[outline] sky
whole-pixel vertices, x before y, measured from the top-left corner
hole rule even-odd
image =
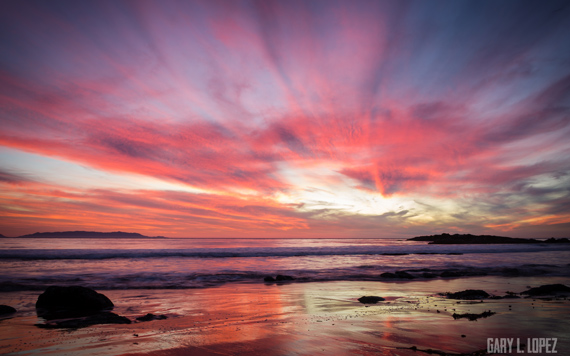
[[[495,234],[516,237],[570,237],[570,3],[566,1],[423,0],[415,1],[48,1],[0,1],[0,233],[7,236],[56,231],[127,231],[174,237],[213,237],[396,238],[441,233]]]

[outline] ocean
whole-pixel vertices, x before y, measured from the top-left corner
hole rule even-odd
[[[0,242],[0,291],[42,290],[51,285],[81,285],[102,290],[139,289],[177,289],[210,287],[233,282],[262,283],[265,276],[290,275],[298,282],[323,281],[380,280],[383,272],[407,271],[417,278],[427,278],[426,273],[438,275],[443,271],[455,271],[464,276],[498,275],[513,276],[570,276],[570,244],[429,245],[425,242],[418,242],[390,239],[192,239],[175,238],[155,239],[110,239],[2,238]]]

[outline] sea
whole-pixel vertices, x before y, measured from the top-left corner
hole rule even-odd
[[[203,288],[229,283],[263,283],[266,276],[289,275],[297,282],[353,280],[371,281],[382,279],[381,274],[387,272],[406,271],[418,278],[432,278],[446,271],[455,271],[461,275],[546,276],[570,276],[570,244],[433,245],[427,243],[397,239],[306,239],[154,238],[139,239],[83,238],[79,239],[61,238],[1,238],[0,243],[0,291],[42,290],[51,285],[80,285],[102,290],[125,289],[172,289]]]

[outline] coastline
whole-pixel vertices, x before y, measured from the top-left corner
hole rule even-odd
[[[482,289],[493,295],[503,295],[508,291],[518,293],[532,287],[556,283],[570,285],[570,277],[520,277],[485,276],[415,281],[344,281],[271,284],[257,283],[231,283],[209,288],[168,290],[160,289],[107,290],[103,292],[115,303],[114,312],[134,320],[138,316],[148,313],[168,315],[168,319],[122,325],[98,325],[77,329],[43,329],[33,325],[43,321],[35,315],[35,302],[40,291],[0,292],[0,303],[15,306],[19,313],[0,321],[0,353],[18,355],[44,354],[49,355],[185,355],[333,355],[421,355],[424,349],[438,350],[447,354],[470,354],[487,349],[487,338],[557,338],[559,355],[570,350],[570,320],[562,316],[570,313],[570,301],[562,299],[531,298],[465,301],[448,299],[437,294],[468,289]],[[453,318],[453,313],[481,313],[488,310],[497,314],[475,321]],[[365,295],[383,296],[386,300],[377,304],[365,305],[356,300]]]

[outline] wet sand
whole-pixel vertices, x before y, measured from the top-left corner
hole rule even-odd
[[[487,338],[519,338],[522,344],[529,338],[556,338],[558,355],[570,354],[570,300],[560,299],[548,300],[533,298],[463,301],[447,299],[436,294],[471,289],[482,289],[493,295],[503,295],[507,292],[523,292],[529,286],[557,283],[570,285],[570,279],[561,277],[487,277],[397,282],[320,282],[277,284],[228,284],[214,288],[175,290],[117,290],[101,291],[115,303],[114,312],[132,320],[147,313],[168,315],[168,319],[120,325],[98,325],[77,329],[43,329],[33,325],[44,321],[36,316],[34,304],[40,292],[0,292],[0,303],[14,306],[19,311],[10,318],[0,320],[0,353],[18,355],[334,355],[428,355],[423,350],[432,349],[450,354],[469,353],[487,350]],[[453,318],[454,313],[481,313],[489,310],[497,314],[474,321]],[[382,296],[387,300],[373,305],[363,305],[356,299],[366,295]]]

